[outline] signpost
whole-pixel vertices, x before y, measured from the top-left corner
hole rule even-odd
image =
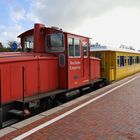
[[[14,51],[16,51],[18,46],[16,42],[13,42],[11,46],[12,51],[16,52]]]

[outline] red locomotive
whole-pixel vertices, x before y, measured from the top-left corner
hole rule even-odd
[[[82,90],[83,88],[91,86],[95,83],[101,83],[103,79],[100,79],[100,59],[96,58],[91,58],[89,55],[89,42],[90,38],[66,32],[65,32],[60,29],[52,27],[53,28],[48,28],[41,24],[35,24],[34,29],[29,30],[25,32],[18,36],[21,40],[22,52],[18,53],[0,53],[0,103],[1,107],[0,114],[0,123],[1,127],[4,127],[19,120],[19,119],[32,112],[32,108],[47,107],[48,101],[55,98],[55,96],[60,96],[65,95],[69,92],[70,95],[72,91]]]

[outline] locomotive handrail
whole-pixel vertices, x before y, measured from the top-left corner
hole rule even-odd
[[[1,84],[1,68],[0,70],[0,128],[2,128],[3,119],[2,108],[2,94],[1,89],[2,91]]]
[[[24,64],[22,67],[22,96],[23,108],[23,117],[24,115],[24,110],[25,106],[24,101],[25,101],[24,88],[24,71],[25,73]]]

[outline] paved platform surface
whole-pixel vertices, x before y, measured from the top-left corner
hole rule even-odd
[[[21,139],[30,140],[140,140],[140,74],[136,74],[136,75],[125,79],[103,88],[89,94],[81,97],[69,103],[67,103],[49,111],[47,111],[25,121],[11,126],[9,131],[10,133],[4,136],[3,135],[9,130],[1,130],[0,134],[2,137],[0,139],[5,140],[13,139],[17,140]],[[43,124],[47,123],[49,124],[43,126]],[[40,127],[41,125],[41,129],[35,130]],[[32,120],[35,119],[35,121]]]

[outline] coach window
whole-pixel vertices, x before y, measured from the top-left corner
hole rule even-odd
[[[130,65],[130,56],[128,56],[128,65]]]
[[[129,56],[128,59],[128,65],[132,65],[133,64],[133,60],[132,56]]]
[[[135,59],[133,55],[132,58],[132,64],[135,64]]]
[[[78,57],[80,56],[80,40],[79,39],[75,39],[74,41],[75,49],[75,56]]]
[[[139,62],[139,57],[137,56],[135,56],[135,63],[138,64]]]
[[[137,56],[137,64],[139,64],[139,56]]]
[[[125,63],[125,67],[127,65],[127,61],[126,56],[124,57],[125,61],[124,59]]]
[[[100,53],[96,53],[95,56],[96,57],[100,59],[102,59],[102,55]]]
[[[137,56],[134,56],[134,61],[136,65],[137,63]]]
[[[120,67],[120,56],[117,56],[117,66]]]
[[[124,56],[120,56],[120,67],[124,67]]]

